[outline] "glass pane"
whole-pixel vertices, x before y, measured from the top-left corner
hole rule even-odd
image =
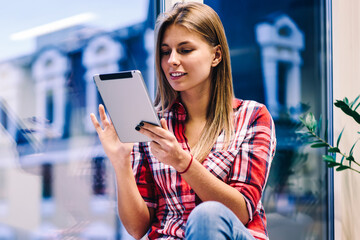
[[[235,1],[205,0],[204,2],[214,8],[218,13],[223,22],[230,47],[235,95],[239,98],[246,99],[252,99],[265,104],[274,118],[277,136],[277,152],[272,164],[270,175],[262,200],[265,208],[270,239],[327,239],[327,170],[321,158],[322,152],[310,149],[302,144],[295,133],[300,124],[298,117],[308,109],[318,117],[321,115],[326,116],[326,77],[322,70],[326,68],[324,39],[326,38],[324,31],[325,27],[324,10],[325,1],[319,0],[285,0]]]
[[[143,74],[151,94],[154,95],[153,31],[155,11],[155,0],[132,0],[74,1],[66,0],[54,2],[42,0],[28,1],[7,1],[2,4],[0,43],[2,47],[0,54],[0,239],[32,239],[131,239],[124,230],[117,216],[116,196],[113,171],[106,157],[90,120],[89,114],[97,111],[97,107],[101,100],[92,79],[93,74],[133,69],[139,69]]]

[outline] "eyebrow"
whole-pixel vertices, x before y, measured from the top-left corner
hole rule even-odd
[[[177,46],[180,46],[185,45],[191,43],[190,41],[182,41],[184,42],[180,42]],[[168,44],[164,43],[162,43],[161,46],[161,47],[165,46],[164,47],[170,46]]]

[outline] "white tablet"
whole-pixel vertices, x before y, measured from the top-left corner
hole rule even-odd
[[[105,74],[98,74],[93,77],[106,109],[112,121],[121,142],[145,142],[152,140],[134,129],[141,121],[145,121],[160,126],[160,122],[149,95],[141,73],[140,71],[136,70],[126,71],[117,73]]]

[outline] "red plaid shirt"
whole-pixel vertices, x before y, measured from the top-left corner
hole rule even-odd
[[[243,195],[246,201],[250,219],[246,226],[256,239],[268,239],[265,213],[261,201],[261,196],[267,180],[276,145],[275,133],[273,120],[265,106],[253,101],[246,101],[235,99],[233,104],[234,110],[234,120],[235,134],[228,149],[223,150],[224,142],[224,133],[220,134],[211,152],[202,164],[207,169],[218,178],[235,188]],[[139,191],[148,207],[155,208],[155,217],[148,234],[148,239],[184,239],[184,231],[189,214],[201,201],[192,189],[175,169],[158,161],[152,154],[148,143],[140,143],[135,145],[132,155],[133,171]],[[186,110],[180,102],[175,102],[170,111],[165,113],[164,117],[167,121],[169,130],[173,132],[184,150],[190,151],[184,134],[185,130]]]

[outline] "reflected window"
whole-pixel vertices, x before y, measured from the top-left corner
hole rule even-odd
[[[317,0],[299,1],[295,0],[253,1],[234,1],[207,0],[203,1],[214,8],[218,13],[224,25],[230,49],[235,96],[239,98],[255,100],[266,105],[274,119],[277,138],[277,145],[276,154],[273,160],[267,185],[264,192],[262,201],[266,212],[269,235],[270,239],[284,240],[291,239],[328,239],[327,232],[328,222],[333,220],[327,218],[327,214],[330,207],[327,202],[327,169],[321,158],[322,152],[306,149],[297,138],[296,131],[299,125],[299,117],[309,106],[316,115],[321,114],[326,117],[326,96],[322,93],[326,92],[326,76],[321,74],[322,69],[326,69],[326,60],[318,56],[326,56],[324,42],[326,36],[324,31],[326,22],[324,11],[325,1]]]
[[[53,197],[53,178],[52,165],[48,163],[42,165],[42,198],[45,199],[49,199]]]
[[[278,90],[277,88],[278,96],[278,101],[280,108],[284,108],[286,105],[286,90],[287,82],[286,80],[288,75],[288,71],[290,67],[290,64],[285,62],[281,62],[281,61],[277,63],[278,82]]]
[[[92,162],[93,176],[92,182],[93,186],[92,190],[94,195],[105,195],[106,189],[106,170],[105,159],[101,157],[96,157],[98,158],[94,158]]]
[[[90,112],[96,113],[101,99],[97,92],[92,75],[134,69],[140,70],[148,87],[154,93],[154,31],[154,22],[157,1],[149,0],[118,1],[108,0],[91,2],[83,0],[75,1],[65,0],[57,3],[8,1],[2,5],[7,9],[8,14],[0,15],[0,21],[7,23],[0,33],[0,45],[8,47],[0,52],[0,77],[5,81],[0,81],[0,106],[1,144],[10,148],[0,148],[0,156],[8,156],[7,166],[2,166],[1,172],[12,173],[12,167],[21,169],[15,172],[21,176],[15,178],[5,173],[0,185],[12,190],[6,199],[14,199],[21,193],[31,190],[34,195],[22,203],[6,202],[6,212],[1,198],[5,193],[0,190],[0,222],[6,224],[0,227],[0,239],[8,226],[16,225],[13,232],[14,239],[32,240],[37,239],[130,239],[117,216],[115,186],[112,168],[106,167],[107,159],[89,117]],[[26,218],[17,213],[23,208],[31,212]],[[21,16],[27,21],[17,21],[8,16]],[[28,186],[21,184],[22,177]]]
[[[51,124],[53,123],[54,117],[54,104],[53,95],[52,91],[47,91],[46,96],[46,118],[48,123]]]

